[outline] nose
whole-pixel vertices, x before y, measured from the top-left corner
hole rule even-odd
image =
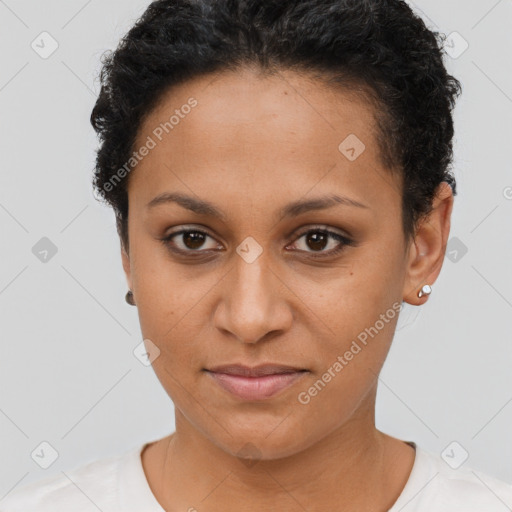
[[[285,299],[290,292],[262,253],[256,260],[249,263],[239,256],[235,256],[234,268],[229,271],[223,280],[223,284],[220,290],[221,296],[214,315],[214,323],[216,328],[231,335],[237,341],[248,344],[254,344],[287,331],[291,327],[293,316],[290,303]]]

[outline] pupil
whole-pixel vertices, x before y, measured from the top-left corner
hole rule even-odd
[[[184,234],[184,242],[187,247],[191,249],[196,249],[201,247],[201,246],[204,242],[204,234],[197,232],[188,232]]]
[[[326,243],[327,239],[327,235],[325,233],[317,232],[313,232],[315,233],[311,233],[307,236],[307,240],[308,246],[312,249],[316,249],[320,250],[325,248]],[[313,246],[311,246],[310,242],[312,242]]]

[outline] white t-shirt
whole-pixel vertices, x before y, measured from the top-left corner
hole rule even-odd
[[[165,512],[151,491],[142,466],[141,454],[145,444],[121,455],[97,460],[74,470],[23,486],[10,492],[0,503],[0,512],[99,512]],[[416,448],[416,455],[411,474],[399,498],[388,512],[510,512],[512,508],[512,486],[478,471],[474,471],[464,465],[455,471],[439,456],[418,448],[414,443],[408,442]]]

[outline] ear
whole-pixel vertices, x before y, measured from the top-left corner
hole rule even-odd
[[[451,215],[453,204],[453,195],[451,186],[447,182],[442,182],[437,189],[430,214],[419,222],[414,238],[409,248],[407,268],[403,291],[403,300],[412,305],[422,305],[428,300],[428,295],[418,298],[417,294],[425,284],[432,285],[436,280],[441,270],[443,264],[450,227]]]
[[[131,272],[131,266],[130,259],[129,255],[124,246],[122,242],[121,243],[121,254],[122,264],[125,274],[129,290],[133,290],[133,286]]]

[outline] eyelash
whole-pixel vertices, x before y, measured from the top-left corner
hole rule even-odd
[[[319,233],[327,235],[341,243],[336,248],[326,252],[318,252],[316,255],[315,251],[298,251],[303,252],[314,258],[323,258],[335,256],[339,254],[347,248],[345,247],[355,245],[354,241],[347,237],[324,227],[314,227],[302,232],[297,235],[295,242],[304,236],[313,233]],[[184,229],[171,233],[167,236],[160,239],[166,248],[177,254],[189,256],[195,253],[198,254],[204,253],[211,250],[192,249],[186,250],[179,249],[173,246],[172,239],[177,236],[187,233],[199,233],[208,237],[213,238],[208,232],[195,228],[193,229]]]

